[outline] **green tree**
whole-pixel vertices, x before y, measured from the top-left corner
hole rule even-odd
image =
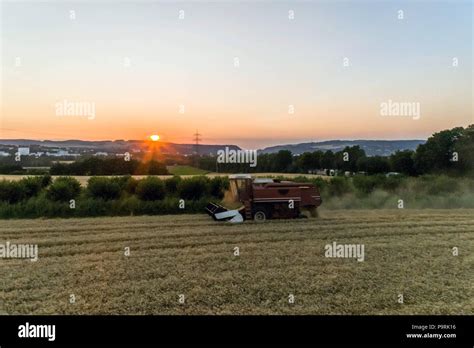
[[[79,182],[75,178],[69,177],[59,177],[49,186],[46,194],[48,199],[55,201],[59,201],[66,202],[77,197],[81,191],[81,186]]]
[[[371,157],[362,157],[358,159],[357,166],[359,171],[364,171],[370,174],[386,173],[390,170],[390,166],[388,158],[380,156],[375,156]]]
[[[208,196],[210,192],[210,188],[209,179],[203,176],[198,176],[200,177],[195,177],[188,179],[181,180],[178,185],[179,198],[193,200],[198,200],[204,196]]]
[[[293,161],[293,157],[291,152],[287,150],[280,150],[276,155],[275,161],[274,163],[275,167],[275,171],[280,172],[287,172],[289,169]]]
[[[101,177],[91,177],[88,182],[87,190],[92,197],[96,198],[100,198],[106,200],[116,199],[120,197],[121,191],[121,187],[118,181],[113,178]]]
[[[331,150],[327,150],[322,156],[321,161],[321,165],[322,169],[331,169],[335,168],[335,155]]]
[[[456,142],[462,135],[463,131],[463,127],[457,127],[450,130],[445,130],[434,134],[428,139],[426,143],[418,146],[414,158],[414,162],[417,172],[421,174],[439,171],[445,171],[456,166],[452,160]]]
[[[165,195],[165,186],[162,180],[158,178],[154,177],[148,177],[139,181],[135,190],[136,193],[139,198],[146,201],[159,200],[163,199]]]
[[[156,161],[153,160],[148,163],[148,173],[146,174],[153,175],[164,175],[168,174],[168,172],[165,165]]]
[[[25,186],[20,183],[21,182],[14,181],[0,180],[0,201],[4,201],[10,203],[16,203],[22,200],[26,197]]]
[[[390,165],[392,171],[401,173],[409,175],[414,175],[415,173],[414,162],[413,157],[415,152],[411,150],[404,150],[402,151],[397,151],[391,155],[389,159]]]
[[[44,176],[31,176],[23,178],[17,183],[23,187],[24,198],[28,198],[36,196],[40,193],[41,190],[48,186],[51,182],[51,178],[48,174]]]
[[[354,172],[357,171],[357,161],[361,158],[366,157],[365,150],[361,149],[359,145],[350,147],[346,146],[342,151],[335,153],[336,168],[345,171],[350,171]]]
[[[316,156],[313,154],[315,153],[305,152],[298,157],[297,164],[298,169],[302,170],[303,172],[307,172],[311,170],[315,169],[319,167],[319,163],[316,162]]]
[[[464,129],[460,137],[454,147],[454,149],[457,154],[457,162],[452,162],[457,168],[461,172],[470,172],[474,171],[474,124]]]

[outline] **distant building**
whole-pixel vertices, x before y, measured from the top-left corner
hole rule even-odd
[[[35,153],[37,153],[41,151],[41,146],[36,144],[33,144],[29,146],[30,152],[30,154]]]
[[[69,155],[68,151],[63,150],[59,150],[55,152],[47,152],[46,154],[49,156],[65,156]]]
[[[30,154],[30,150],[29,147],[18,147],[18,154],[21,156],[26,156]]]
[[[108,156],[108,153],[106,152],[97,152],[93,155],[96,156]]]
[[[57,157],[70,156],[80,156],[80,154],[74,153],[70,153],[66,150],[61,150],[61,149],[54,152],[46,152],[46,155],[49,156]]]
[[[0,151],[0,156],[3,157],[7,157],[11,155],[9,153],[4,151]]]

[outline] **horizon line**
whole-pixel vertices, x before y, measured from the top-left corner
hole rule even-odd
[[[316,140],[302,140],[300,141],[296,140],[292,143],[283,143],[276,145],[270,145],[266,147],[270,147],[295,145],[311,143],[318,143],[340,141],[340,142],[349,141],[417,141],[426,141],[427,139],[418,138],[402,139],[398,138],[390,139],[382,139],[378,138],[376,139],[359,138],[355,139],[338,139]],[[21,138],[0,138],[0,142],[5,140],[6,141],[19,141],[56,142],[70,142],[74,141],[87,142],[120,142],[118,141],[127,142],[146,142],[150,140],[146,139],[116,139],[112,140],[108,139],[102,140],[69,139],[62,139],[58,140],[50,139],[43,139]],[[158,141],[158,143],[163,144],[190,145],[196,146],[196,144],[191,142],[187,143],[181,143],[166,141]],[[198,145],[202,145],[216,146],[223,145],[231,145],[238,146],[232,143],[228,143],[210,144],[202,143]],[[258,141],[258,139],[246,139],[243,141]]]

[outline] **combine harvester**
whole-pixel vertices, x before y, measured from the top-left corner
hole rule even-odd
[[[206,208],[208,214],[218,221],[228,221],[234,223],[242,222],[245,220],[254,220],[258,222],[262,222],[268,219],[285,219],[303,217],[307,217],[300,212],[304,210],[308,211],[311,216],[316,216],[316,209],[322,202],[319,191],[313,184],[307,183],[299,183],[288,181],[283,181],[272,179],[257,178],[253,179],[250,175],[244,174],[230,175],[230,190],[232,201],[244,204],[240,208],[232,210],[227,209],[221,205],[213,203],[209,203]]]

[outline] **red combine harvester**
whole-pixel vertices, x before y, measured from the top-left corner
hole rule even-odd
[[[300,183],[270,179],[257,178],[253,179],[250,175],[242,174],[230,176],[230,191],[233,202],[239,202],[244,205],[237,209],[230,210],[218,204],[213,203],[209,203],[206,208],[207,213],[215,219],[220,221],[241,222],[252,219],[261,222],[267,219],[285,219],[303,217],[302,210],[308,211],[311,216],[316,216],[316,209],[322,202],[319,190],[313,184],[307,183]]]

